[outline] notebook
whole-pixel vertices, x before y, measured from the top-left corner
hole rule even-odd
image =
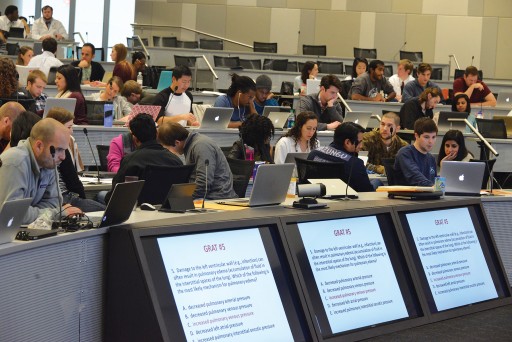
[[[372,112],[354,111],[352,112],[346,112],[345,117],[343,121],[346,122],[352,122],[360,125],[364,128],[366,129],[370,120],[372,115],[373,115]]]
[[[271,112],[286,112],[289,114],[291,110],[291,107],[287,106],[265,106],[263,109],[262,115],[266,117],[268,117]]]
[[[445,187],[445,195],[460,196],[480,196],[480,192],[485,170],[485,163],[481,162],[445,161],[441,163],[441,171],[440,176],[446,178]]]
[[[268,119],[273,122],[272,123],[276,131],[277,130],[282,130],[285,126],[290,115],[290,113],[288,112],[270,112],[268,116]]]
[[[315,94],[317,94],[320,90],[320,80],[312,79],[308,79],[306,83],[306,95]]]
[[[224,129],[228,128],[229,123],[231,119],[233,112],[233,108],[228,108],[210,107],[205,110],[201,124],[202,129],[206,128],[211,129]]]
[[[466,123],[463,121],[449,121],[449,119],[467,119],[469,113],[465,112],[448,112],[440,111],[438,121],[437,127],[439,132],[446,132],[450,130],[458,130],[464,133],[466,128]]]
[[[27,84],[27,80],[29,72],[35,70],[39,70],[39,67],[32,67],[26,66],[16,65],[16,69],[18,73],[19,77],[19,84],[21,88],[24,88]]]
[[[491,118],[494,120],[503,120],[505,123],[507,134],[507,138],[512,138],[512,116],[496,115],[495,115]]]
[[[32,201],[32,198],[25,199],[20,199],[5,201],[0,209],[0,244],[12,242],[14,238],[18,232],[21,225],[24,217]]]
[[[338,198],[344,198],[346,194],[348,198],[354,199],[358,198],[358,194],[355,190],[350,187],[349,186],[347,190],[347,184],[340,179],[308,179],[309,182],[313,184],[319,184],[321,183],[325,185],[326,189],[326,195],[322,198],[329,198],[333,199]]]
[[[76,104],[76,98],[56,98],[48,97],[46,101],[43,117],[44,118],[46,117],[50,109],[54,107],[60,107],[65,109],[72,113],[74,113]]]
[[[496,107],[512,107],[512,92],[510,91],[500,91],[498,92],[497,103]]]
[[[250,207],[277,205],[285,201],[290,182],[295,165],[293,164],[264,164],[259,166],[254,181],[250,199],[237,199],[218,202],[216,203],[220,204]]]

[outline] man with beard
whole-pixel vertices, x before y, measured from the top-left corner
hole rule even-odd
[[[441,94],[439,88],[428,88],[423,91],[419,97],[412,98],[403,105],[400,111],[400,121],[404,129],[413,129],[415,121],[420,118],[423,117],[433,118],[433,110],[441,100]]]
[[[388,102],[395,99],[396,95],[393,87],[384,75],[384,63],[380,60],[372,60],[369,65],[369,71],[355,79],[349,93],[349,98],[353,100],[384,102]]]

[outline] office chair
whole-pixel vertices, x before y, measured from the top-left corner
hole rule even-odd
[[[391,65],[385,65],[384,68],[384,76],[389,78],[390,77],[393,75],[393,66]]]
[[[199,47],[199,45],[197,41],[183,41],[177,40],[177,47],[180,48],[194,49],[198,49]]]
[[[395,158],[385,158],[381,159],[381,161],[383,166],[384,166],[387,179],[388,183],[388,185],[397,185],[397,181],[395,178],[395,171],[394,166],[395,162]]]
[[[215,67],[234,68],[236,68],[240,67],[240,61],[239,57],[233,57],[215,56],[214,54],[214,63]]]
[[[55,85],[56,74],[57,72],[57,67],[51,67],[49,70],[48,76],[47,79],[48,80],[47,85]]]
[[[298,68],[298,62],[296,61],[288,61],[287,70],[287,71],[292,72],[300,72],[300,70]]]
[[[261,59],[239,59],[240,66],[245,69],[260,70],[261,70],[262,66],[262,62]]]
[[[263,64],[263,70],[264,70],[287,71],[288,65],[288,59],[264,59]]]
[[[18,55],[20,50],[19,45],[18,43],[6,43],[6,50],[8,55]]]
[[[190,68],[194,68],[196,63],[197,57],[191,56],[182,56],[174,55],[175,66],[180,65],[186,66]]]
[[[160,47],[161,45],[161,37],[159,36],[152,36],[153,47]]]
[[[295,158],[297,167],[298,177],[298,184],[309,184],[308,179],[341,179],[346,182],[347,180],[344,176],[344,163],[338,162],[322,162],[303,159],[299,158]]]
[[[442,80],[442,68],[433,68],[432,71],[431,75],[431,79],[438,80]],[[446,97],[445,98],[446,100]]]
[[[277,43],[271,43],[257,42],[253,42],[253,52],[262,52],[273,53],[277,53]]]
[[[93,61],[99,62],[104,61],[104,49],[102,48],[95,48]],[[81,53],[82,47],[77,46],[76,49],[76,58],[79,59],[81,58]]]
[[[246,197],[245,193],[254,169],[255,162],[250,160],[241,160],[237,159],[227,158],[228,163],[231,171],[233,175],[233,188],[234,190],[240,198]]]
[[[223,50],[224,46],[223,45],[223,40],[217,39],[200,39],[199,41],[199,45],[201,49],[214,50]]]
[[[454,79],[456,79],[464,76],[465,72],[465,70],[459,69],[455,69],[454,75]],[[483,74],[482,70],[478,70],[478,80],[482,81],[483,79]]]
[[[358,48],[354,47],[354,57],[360,57],[372,59],[376,59],[377,57],[377,50],[375,49],[368,49]]]
[[[317,66],[318,64],[319,73],[328,74],[335,74],[339,75],[343,74],[343,62],[330,62],[318,61]]]
[[[97,150],[100,164],[100,171],[108,171],[108,167],[107,154],[108,156],[110,146],[108,145],[96,145]]]
[[[309,55],[322,56],[326,56],[327,54],[326,45],[309,45],[303,44],[303,55]]]
[[[138,198],[138,204],[144,203],[157,204],[162,204],[164,201],[172,185],[175,184],[189,183],[190,176],[195,168],[195,164],[191,164],[187,165],[174,166],[150,165],[146,166],[140,179],[146,180]]]
[[[423,52],[414,52],[404,51],[400,50],[399,55],[400,53],[400,59],[407,59],[411,61],[412,62],[423,62]]]

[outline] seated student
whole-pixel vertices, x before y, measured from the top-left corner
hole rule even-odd
[[[397,135],[397,133],[400,128],[400,117],[396,114],[392,112],[387,112],[381,119],[379,128],[363,134],[363,142],[362,151],[368,151],[368,161],[366,166],[368,170],[372,171],[379,174],[385,174],[385,169],[383,164],[382,166],[382,159],[387,158],[394,158],[399,150],[409,144]]]
[[[177,66],[173,69],[172,78],[172,84],[157,94],[153,101],[153,105],[162,106],[158,117],[156,121],[160,124],[167,121],[180,123],[183,126],[191,125],[192,126],[198,126],[199,123],[192,112],[193,97],[191,93],[188,89],[190,85],[192,77],[191,70],[186,66]]]
[[[423,92],[419,97],[410,99],[401,107],[400,112],[400,121],[404,129],[413,129],[415,121],[419,118],[424,117],[433,118],[433,109],[438,105],[441,100],[441,96],[438,88],[426,88]]]
[[[302,96],[306,95],[307,79],[316,79],[319,70],[316,62],[310,61],[306,61],[301,71],[301,75],[297,76],[294,81],[294,93],[298,93]]]
[[[207,189],[206,199],[223,199],[236,198],[237,196],[233,188],[233,177],[228,163],[224,154],[218,145],[210,138],[197,132],[189,133],[189,131],[177,123],[169,122],[165,122],[158,128],[158,140],[167,148],[177,155],[185,155],[186,165],[195,164],[195,169],[191,176],[191,181],[197,184],[193,197],[202,199]],[[208,182],[206,189],[206,181]]]
[[[12,124],[19,114],[25,111],[25,108],[20,104],[16,102],[11,101],[7,102],[0,107],[0,154],[4,151],[9,144],[12,126]]]
[[[27,98],[23,92],[18,92],[18,74],[15,66],[11,59],[7,57],[0,57],[0,98],[5,99],[7,98],[12,99],[25,99]]]
[[[465,93],[469,98],[471,103],[476,103],[482,106],[496,106],[496,99],[493,94],[488,87],[483,81],[478,80],[478,70],[475,66],[470,66],[466,68],[463,76],[454,80],[453,85],[453,89],[454,95]]]
[[[275,149],[274,162],[277,164],[281,164],[285,162],[288,153],[308,153],[320,146],[320,142],[317,138],[317,133],[318,117],[312,112],[308,111],[300,113],[297,117],[295,124],[292,128],[288,130],[284,136],[280,138],[276,144]]]
[[[234,109],[230,123],[228,127],[231,128],[238,128],[247,117],[251,114],[257,113],[253,103],[256,92],[256,84],[252,79],[246,76],[240,76],[235,73],[232,76],[232,82],[225,95],[218,96],[214,104],[214,107],[234,108]]]
[[[352,68],[352,74],[348,76],[344,79],[345,81],[354,80],[358,77],[362,75],[367,71],[368,67],[368,62],[366,58],[362,57],[355,57]]]
[[[106,101],[113,102],[113,105],[115,116],[114,120],[118,120],[131,113],[132,109],[132,105],[122,96],[118,95],[120,91],[123,87],[123,82],[118,76],[114,76],[108,80],[105,90],[90,95],[90,99],[93,101]]]
[[[105,202],[108,203],[112,194],[112,192],[116,184],[125,181],[125,176],[138,176],[141,180],[145,169],[149,165],[163,166],[184,165],[179,157],[170,152],[157,141],[157,132],[153,117],[147,114],[139,114],[132,119],[129,124],[130,131],[133,137],[134,143],[137,147],[135,151],[127,155],[122,159],[121,164],[117,173],[112,180],[112,189],[105,195]]]
[[[274,134],[274,126],[269,118],[255,114],[248,116],[239,128],[241,138],[234,143],[228,155],[229,158],[236,159],[249,160],[264,161],[269,163],[273,163],[273,159],[271,153],[270,141]]]
[[[78,208],[85,212],[101,211],[105,210],[105,205],[90,199],[86,198],[84,187],[78,176],[77,171],[84,170],[75,140],[70,134],[69,145],[65,152],[66,158],[58,165],[59,179],[59,186],[62,196],[62,203],[66,203]],[[73,114],[63,108],[55,107],[47,112],[47,117],[54,119],[64,125],[72,135],[73,129]]]
[[[473,127],[477,127],[476,119],[475,115],[471,113],[471,107],[470,102],[468,97],[465,93],[462,93],[455,95],[452,100],[452,112],[464,112],[469,113],[467,119]],[[471,132],[471,131],[468,126],[467,128],[466,126],[466,132]]]
[[[131,105],[140,104],[150,105],[153,104],[154,99],[157,95],[151,95],[144,91],[143,91],[141,86],[137,82],[133,80],[128,80],[130,81],[125,82],[123,87],[121,91],[121,95],[126,98],[126,99]]]
[[[462,132],[458,130],[448,130],[443,137],[442,143],[439,152],[437,162],[437,166],[440,167],[443,161],[468,161],[474,158],[473,154],[467,150],[464,137]]]
[[[57,69],[56,77],[56,81],[55,81],[58,92],[56,98],[76,98],[76,104],[74,114],[74,125],[88,125],[87,110],[84,97],[81,89],[80,82],[78,78],[78,74],[73,66],[69,65],[63,65]]]
[[[384,62],[377,60],[372,60],[369,65],[369,71],[357,78],[352,85],[349,94],[349,99],[365,101],[371,101],[388,102],[395,99],[396,94],[392,86],[384,75]]]
[[[125,132],[116,137],[111,140],[110,145],[109,152],[107,156],[108,170],[110,172],[118,172],[122,159],[128,154],[132,152],[136,149],[131,132]]]
[[[102,81],[105,73],[103,66],[99,63],[93,60],[95,56],[95,46],[90,43],[86,43],[82,46],[81,53],[81,59],[71,63],[72,66],[81,68],[81,84],[88,84],[95,81]]]
[[[442,91],[438,85],[430,80],[431,75],[433,70],[430,64],[426,63],[420,63],[417,68],[417,79],[407,83],[404,87],[402,94],[402,98],[401,102],[405,103],[409,100],[414,97],[418,97],[426,88],[437,88],[439,93],[441,97],[441,102],[444,103],[444,99],[442,95]]]
[[[389,79],[390,84],[392,85],[394,90],[396,94],[396,99],[400,102],[402,98],[402,93],[405,86],[408,83],[416,79],[411,75],[414,67],[412,62],[407,59],[403,59],[399,61],[397,68],[397,74],[392,75]]]
[[[343,181],[347,182],[350,177],[350,185],[355,191],[362,192],[371,192],[375,190],[370,181],[366,169],[362,160],[358,158],[357,154],[361,148],[364,130],[361,125],[350,122],[345,122],[335,129],[334,135],[332,143],[327,146],[320,147],[310,152],[308,160],[324,162],[339,162],[344,163],[344,174]]]
[[[47,77],[42,71],[38,70],[33,70],[29,72],[27,79],[27,84],[24,93],[28,98],[35,100],[35,113],[42,117],[46,104],[46,100],[48,96],[43,92],[46,86],[47,82]]]
[[[18,145],[19,141],[27,139],[30,135],[31,129],[37,122],[41,120],[41,117],[34,113],[29,111],[24,111],[18,115],[16,119],[13,121],[11,131],[9,144],[4,151],[11,147],[15,147]]]
[[[343,111],[341,106],[337,100],[338,94],[342,87],[340,80],[334,75],[327,75],[322,78],[320,84],[320,90],[318,94],[312,94],[301,97],[299,101],[299,112],[311,111],[317,115],[318,121],[318,131],[329,130],[333,130],[343,122]]]
[[[272,80],[266,75],[260,75],[256,80],[256,89],[255,96],[253,104],[258,114],[263,115],[263,110],[265,106],[279,106],[278,102],[273,98],[274,94],[271,92],[272,86]]]
[[[396,182],[400,185],[419,186],[433,186],[436,175],[436,162],[434,157],[430,153],[436,141],[437,130],[437,126],[433,120],[429,118],[424,117],[417,120],[414,125],[414,130],[415,140],[414,144],[406,146],[399,150],[396,156],[394,165]]]

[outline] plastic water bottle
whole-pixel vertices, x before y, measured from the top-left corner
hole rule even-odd
[[[143,77],[141,72],[138,72],[137,78],[137,82],[142,88],[143,84]]]
[[[292,109],[288,118],[287,127],[288,129],[289,127],[289,129],[293,127],[295,123],[295,114],[293,110],[294,109]]]

